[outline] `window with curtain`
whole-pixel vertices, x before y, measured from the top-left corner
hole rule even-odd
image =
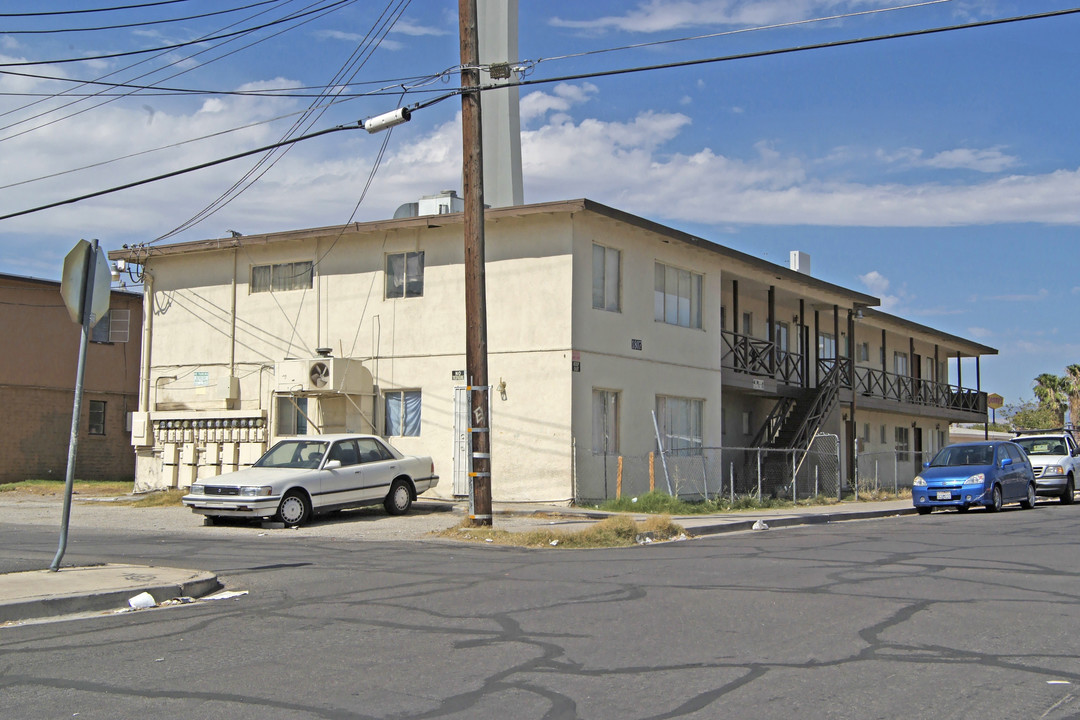
[[[594,454],[617,454],[619,449],[618,402],[618,393],[614,391],[593,389],[593,401],[592,446]]]
[[[424,251],[390,254],[386,255],[386,299],[399,298],[423,297],[424,292]]]
[[[309,289],[313,287],[313,264],[310,260],[301,262],[281,263],[269,265],[251,266],[250,293],[287,291],[301,289]]]
[[[837,346],[835,337],[831,334],[827,333],[820,333],[818,337],[817,357],[820,359],[835,359]]]
[[[703,443],[702,423],[703,417],[703,400],[698,399],[662,396],[658,396],[656,400],[658,425],[662,442],[666,451],[672,454],[692,455],[700,453]]]
[[[385,393],[385,435],[389,437],[414,436],[420,436],[421,416],[421,394],[419,390],[403,391],[389,391]]]
[[[901,376],[908,376],[908,357],[907,353],[898,352],[894,352],[894,374]]]
[[[703,276],[689,271],[676,268],[657,262],[655,266],[654,297],[654,319],[658,322],[699,329],[702,327],[702,313],[701,309]]]
[[[621,254],[619,250],[594,244],[593,249],[593,308],[614,312],[621,311],[619,292],[620,282],[620,270]]]

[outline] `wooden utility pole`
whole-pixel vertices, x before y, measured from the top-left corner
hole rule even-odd
[[[485,267],[483,166],[478,31],[477,0],[459,0],[459,23],[462,93],[464,229],[465,301],[466,323],[466,372],[470,393],[471,456],[470,519],[474,525],[492,526],[490,451],[489,385],[488,381]]]

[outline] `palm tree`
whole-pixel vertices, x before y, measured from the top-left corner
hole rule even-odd
[[[1033,391],[1040,404],[1052,410],[1059,423],[1063,423],[1064,408],[1070,403],[1069,388],[1070,383],[1068,378],[1056,376],[1050,373],[1042,373],[1034,379]]]
[[[1067,389],[1069,408],[1069,421],[1072,425],[1076,425],[1080,419],[1080,364],[1072,364],[1065,367],[1066,373]]]

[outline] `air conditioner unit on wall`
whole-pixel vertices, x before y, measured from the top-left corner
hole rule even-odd
[[[372,386],[372,376],[360,361],[347,358],[317,357],[309,359],[281,361],[275,364],[276,388],[278,392],[328,393],[346,393],[351,394],[370,393]]]

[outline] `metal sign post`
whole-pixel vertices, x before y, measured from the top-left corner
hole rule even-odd
[[[81,239],[65,258],[61,287],[61,294],[73,320],[81,325],[81,334],[65,482],[65,488],[59,547],[50,568],[54,573],[58,570],[66,549],[78,438],[87,348],[91,329],[108,310],[110,286],[110,274],[107,260],[96,239],[90,243]]]

